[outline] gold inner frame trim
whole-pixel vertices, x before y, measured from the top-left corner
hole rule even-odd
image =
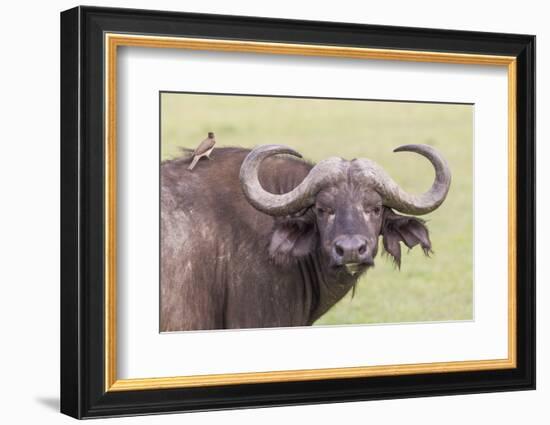
[[[122,391],[278,382],[417,374],[491,370],[515,368],[517,363],[516,342],[516,310],[517,306],[516,293],[516,198],[516,57],[504,56],[350,47],[209,39],[168,37],[106,33],[104,41],[105,51],[105,188],[105,329],[105,391]],[[116,164],[117,48],[121,46],[218,51],[270,54],[312,56],[399,61],[502,66],[507,67],[508,77],[508,358],[502,359],[444,362],[299,370],[164,377],[117,379],[116,364],[117,360],[116,289],[116,207]]]

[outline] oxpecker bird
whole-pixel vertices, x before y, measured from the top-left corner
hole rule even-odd
[[[198,147],[194,150],[193,154],[193,158],[191,163],[188,168],[188,170],[193,170],[193,169],[200,158],[205,157],[211,160],[210,155],[216,142],[215,137],[213,132],[209,132],[208,137],[201,142]]]

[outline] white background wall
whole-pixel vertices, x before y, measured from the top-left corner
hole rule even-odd
[[[0,182],[2,202],[0,208],[0,330],[3,337],[0,343],[0,420],[4,423],[69,423],[70,419],[58,414],[59,368],[59,57],[59,12],[78,3],[58,0],[47,2],[12,1],[3,5],[1,14],[0,87]],[[495,1],[485,2],[465,0],[458,2],[422,1],[361,2],[341,0],[337,2],[216,0],[98,1],[94,5],[146,8],[259,16],[487,31],[529,33],[537,35],[538,115],[538,257],[538,391],[307,406],[132,418],[113,420],[109,423],[188,423],[192,424],[229,423],[340,423],[344,422],[448,424],[487,423],[514,424],[525,421],[535,424],[548,422],[550,415],[547,406],[550,395],[550,310],[549,269],[546,260],[550,253],[543,243],[550,235],[549,223],[550,207],[546,186],[550,178],[550,168],[542,161],[550,155],[548,117],[550,110],[548,99],[550,68],[550,31],[545,3],[540,1]]]

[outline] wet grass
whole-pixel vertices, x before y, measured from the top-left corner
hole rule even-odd
[[[217,146],[236,146],[251,147],[262,144],[287,144],[315,162],[333,155],[346,158],[367,157],[381,164],[404,189],[416,193],[424,192],[432,182],[433,170],[428,161],[412,153],[392,153],[396,146],[411,143],[428,143],[439,149],[449,162],[453,175],[453,181],[447,200],[438,210],[423,217],[428,221],[434,254],[426,258],[418,247],[408,252],[404,245],[401,270],[397,270],[389,258],[379,255],[376,260],[376,267],[359,281],[353,300],[349,294],[318,321],[319,325],[363,323],[384,323],[472,319],[473,297],[473,154],[472,147],[473,113],[471,105],[455,105],[383,102],[197,95],[187,94],[162,94],[162,160],[180,155],[180,147],[195,147],[208,131],[216,132]]]

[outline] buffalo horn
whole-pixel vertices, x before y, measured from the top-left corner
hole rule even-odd
[[[315,196],[321,188],[341,178],[345,178],[345,161],[339,158],[329,158],[320,162],[313,167],[301,183],[289,192],[282,194],[274,194],[267,191],[261,186],[259,179],[259,168],[263,160],[273,155],[286,154],[302,158],[299,153],[289,147],[281,145],[261,145],[250,152],[242,163],[240,170],[240,183],[245,196],[252,206],[265,213],[274,216],[280,216],[291,215],[312,205],[315,200]]]
[[[384,205],[390,207],[407,214],[419,215],[426,214],[438,208],[445,199],[449,190],[451,181],[451,173],[448,165],[446,161],[437,150],[430,146],[421,144],[410,144],[401,146],[395,149],[394,152],[415,152],[427,158],[432,164],[435,170],[435,179],[430,189],[426,192],[420,195],[413,195],[404,191],[379,165],[368,159],[362,159],[354,160],[352,167],[355,172],[359,174],[359,178],[363,180],[364,184],[371,186],[382,196]]]

